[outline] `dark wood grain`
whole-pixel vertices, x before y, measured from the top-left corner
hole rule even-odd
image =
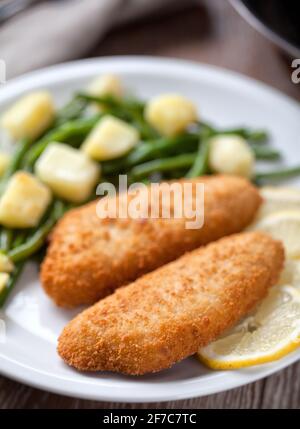
[[[293,84],[290,78],[291,70],[290,66],[291,60],[286,58],[244,21],[225,0],[209,0],[199,2],[199,6],[167,16],[128,25],[109,34],[89,56],[141,54],[181,58],[213,64],[235,70],[266,82],[300,101],[300,85]],[[137,408],[213,408],[300,408],[300,362],[268,378],[246,386],[216,395],[188,400],[149,404],[106,403],[74,399],[45,392],[25,386],[0,376],[0,408]]]

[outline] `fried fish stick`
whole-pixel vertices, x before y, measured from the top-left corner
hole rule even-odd
[[[235,324],[253,308],[266,295],[269,288],[277,282],[284,260],[284,253],[282,245],[265,234],[254,232],[229,236],[209,245],[193,251],[122,288],[85,311],[68,324],[59,338],[58,351],[66,363],[80,370],[93,371],[111,371],[134,375],[160,371],[193,354],[199,349],[217,338],[221,333]]]
[[[97,203],[93,202],[85,206],[67,213],[54,230],[46,257],[41,270],[41,281],[46,292],[59,306],[72,307],[82,304],[92,304],[111,293],[117,288],[135,280],[140,276],[157,268],[191,250],[227,235],[239,232],[251,222],[262,200],[256,188],[244,179],[230,176],[213,176],[189,181],[177,181],[181,183],[204,183],[204,225],[198,229],[186,229],[186,217],[167,219],[163,218],[133,219],[110,218],[100,219],[96,212]]]

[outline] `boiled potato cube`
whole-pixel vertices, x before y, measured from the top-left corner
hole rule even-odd
[[[185,130],[187,126],[197,120],[197,113],[196,106],[190,101],[184,97],[174,94],[167,94],[158,96],[149,101],[146,107],[145,114],[146,120],[158,131],[163,135],[172,136],[177,134]]]
[[[14,139],[27,138],[33,139],[39,136],[51,123],[53,121],[55,112],[54,105],[51,95],[45,91],[39,91],[27,95],[23,97],[12,106],[1,118],[1,125]]]
[[[111,95],[117,97],[121,97],[123,92],[123,91],[120,79],[116,76],[111,74],[106,74],[108,75],[103,75],[93,80],[87,88],[87,92],[92,95],[98,97],[96,96]]]
[[[100,166],[89,158],[86,154],[65,144],[59,143],[52,143],[45,150],[38,160],[35,166],[35,173],[43,182],[49,186],[56,195],[68,201],[79,203],[85,201],[90,195],[100,176]]]
[[[9,279],[9,274],[7,273],[0,272],[0,293],[5,289],[8,283]]]
[[[3,195],[0,200],[0,224],[13,228],[24,228],[37,226],[41,218],[48,206],[51,200],[51,191],[33,175],[27,172],[19,171],[12,176],[9,181]]]
[[[0,272],[5,272],[9,273],[10,272],[14,269],[14,265],[11,260],[8,256],[2,253],[0,253]]]
[[[93,159],[101,161],[117,158],[124,155],[132,149],[139,141],[139,133],[134,127],[119,119],[108,115],[103,118],[86,139],[82,146],[82,150]]]
[[[211,139],[210,145],[209,162],[211,168],[214,172],[224,174],[231,174],[241,176],[248,178],[252,176],[254,165],[254,156],[246,141],[241,137],[233,135],[221,136],[217,136]]]
[[[11,156],[3,152],[0,152],[0,178],[3,175],[8,166],[10,162]]]

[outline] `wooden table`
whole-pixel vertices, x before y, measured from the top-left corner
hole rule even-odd
[[[109,34],[89,56],[142,54],[181,58],[213,64],[235,70],[266,82],[300,101],[300,85],[293,84],[290,78],[291,72],[290,61],[282,55],[268,42],[239,17],[226,0],[209,0],[201,2],[198,6],[182,12],[154,19],[128,25]],[[188,400],[163,403],[147,404],[104,403],[74,399],[40,391],[0,377],[0,408],[145,408],[149,407],[158,408],[300,408],[300,362],[270,377],[247,386],[216,395]]]

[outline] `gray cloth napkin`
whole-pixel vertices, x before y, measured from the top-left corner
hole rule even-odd
[[[99,40],[110,28],[124,22],[164,9],[186,5],[190,1],[174,0],[61,0],[59,1],[48,1],[36,4],[27,10],[15,16],[0,26],[0,59],[5,61],[8,79],[30,70],[82,57],[97,44]]]

